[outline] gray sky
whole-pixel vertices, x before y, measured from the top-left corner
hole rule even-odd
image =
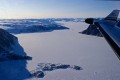
[[[108,15],[113,9],[120,9],[120,1],[111,1],[95,0],[0,0],[0,18],[69,18],[69,17],[73,18],[80,17],[104,17]]]

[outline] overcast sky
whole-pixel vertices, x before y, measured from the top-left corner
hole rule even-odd
[[[77,18],[84,17],[102,17],[106,16],[114,9],[120,9],[120,1],[110,1],[94,0],[0,0],[0,18],[70,18],[68,17],[74,18],[79,17]]]

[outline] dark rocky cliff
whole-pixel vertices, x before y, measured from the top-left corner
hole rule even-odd
[[[81,32],[78,33],[80,33],[88,35],[90,35],[102,37],[102,35],[96,27],[95,25],[89,25],[87,29]]]
[[[26,59],[29,57],[27,56],[26,55],[26,54],[21,46],[18,41],[17,37],[16,37],[13,35],[2,29],[0,29],[0,60],[4,60],[17,59]]]

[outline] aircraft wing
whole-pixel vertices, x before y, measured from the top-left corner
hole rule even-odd
[[[99,29],[99,30],[105,38],[110,45],[113,49],[120,60],[120,27],[114,25],[110,25],[104,22],[96,22],[95,24]]]
[[[116,21],[118,17],[119,13],[120,10],[114,10],[104,19],[107,20],[115,20]]]
[[[119,14],[119,10],[113,10],[106,18],[100,21],[94,23],[99,29],[99,30],[103,35],[107,41],[113,49],[120,60],[120,26],[117,26],[117,19]]]
[[[93,24],[96,25],[96,26],[98,29],[102,34],[107,41],[115,52],[119,59],[120,59],[120,25],[119,27],[120,21],[116,20],[118,19],[119,12],[120,10],[113,10],[107,17],[101,20],[98,20],[91,18],[86,19],[85,22],[89,24]]]

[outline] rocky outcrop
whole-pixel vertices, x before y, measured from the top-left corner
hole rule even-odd
[[[120,21],[118,21],[117,26],[119,26],[120,28]]]
[[[2,29],[0,29],[0,52],[5,51],[9,51],[12,46],[10,45],[14,45],[16,40],[17,40],[17,37],[14,36],[10,34],[6,31]]]
[[[31,58],[27,56],[23,49],[18,42],[17,36],[16,38],[14,35],[13,35],[2,29],[0,29],[0,58],[1,62],[2,60],[17,59],[29,59]]]
[[[39,63],[36,69],[32,71],[31,70],[31,75],[29,76],[33,77],[42,78],[46,75],[45,74],[44,72],[49,71],[51,71],[59,69],[69,69],[78,70],[82,70],[82,68],[78,66],[74,65],[62,64],[58,64],[44,63]]]
[[[24,19],[18,20],[20,19],[13,20],[15,19],[12,20],[11,18],[10,20],[0,21],[3,23],[0,23],[0,26],[4,26],[1,28],[3,28],[9,32],[10,33],[17,34],[24,33],[28,33],[43,32],[50,32],[54,30],[57,30],[70,29],[66,27],[58,24],[59,23],[55,23],[53,20],[45,19]]]
[[[26,68],[26,63],[27,65],[26,59],[31,59],[31,57],[27,56],[23,49],[20,45],[18,41],[17,37],[16,37],[13,35],[2,29],[0,29],[0,72],[2,72],[0,75],[0,79],[3,80],[23,80],[28,78],[30,74],[28,70]]]
[[[102,35],[96,27],[95,25],[89,25],[89,27],[85,30],[81,32],[78,33],[80,33],[88,35],[99,36],[97,37],[102,37]]]
[[[64,27],[64,26],[56,25],[55,23],[54,25],[47,25],[46,27],[45,25],[31,25],[31,26],[28,26],[26,27],[26,26],[12,25],[12,27],[6,30],[10,33],[14,33],[14,34],[20,34],[20,33],[50,32],[54,30],[63,30],[63,29],[69,29],[70,28]],[[16,26],[14,27],[14,26]],[[9,26],[8,27],[9,27]],[[13,28],[12,28],[13,27]]]

